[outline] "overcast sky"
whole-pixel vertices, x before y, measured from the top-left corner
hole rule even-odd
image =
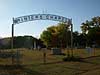
[[[10,37],[11,35],[11,30],[12,18],[15,17],[23,16],[27,15],[36,14],[40,14],[44,13],[49,14],[53,14],[63,16],[68,18],[72,18],[73,23],[74,27],[74,31],[78,31],[81,32],[80,27],[81,23],[87,21],[85,20],[89,20],[93,17],[96,16],[100,16],[100,0],[0,0],[0,37]],[[32,21],[19,24],[15,26],[15,36],[21,35],[20,36],[26,35],[30,35],[35,37],[39,37],[39,36],[43,30],[44,30],[48,27],[52,25],[54,25],[60,22],[55,21],[41,20],[40,20],[38,21]]]

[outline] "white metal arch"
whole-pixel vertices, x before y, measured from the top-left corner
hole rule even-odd
[[[39,20],[50,20],[62,22],[66,23],[70,23],[71,21],[71,19],[61,16],[50,14],[34,14],[32,15],[28,15],[19,17],[13,18],[13,23],[14,25],[17,24],[30,21]]]
[[[62,22],[67,24],[66,25],[68,24],[69,25],[71,26],[71,47],[72,51],[71,49],[72,52],[71,52],[73,56],[73,37],[72,32],[73,34],[73,28],[72,19],[67,18],[62,16],[50,14],[34,14],[30,15],[22,16],[14,18],[13,17],[12,31],[12,40],[11,47],[13,50],[13,45],[14,31],[14,25],[25,22],[39,20],[50,20]]]

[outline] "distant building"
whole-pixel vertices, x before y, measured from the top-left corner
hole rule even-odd
[[[45,47],[45,46],[41,40],[33,37],[31,36],[16,36],[18,37],[14,37],[14,42],[13,40],[14,46],[14,48],[27,48],[31,49],[36,48],[40,48]],[[11,46],[11,37],[7,37],[9,38],[4,38],[0,39],[0,49],[5,49],[9,48],[10,50]],[[35,43],[35,44],[34,45],[34,43]]]

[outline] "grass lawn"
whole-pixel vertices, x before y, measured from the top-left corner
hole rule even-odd
[[[63,61],[62,59],[67,56],[59,55],[52,55],[52,52],[49,50],[46,51],[46,62],[44,65],[43,58],[43,51],[33,50],[22,50],[21,53],[23,56],[21,59],[21,64],[25,66],[19,70],[18,68],[17,71],[12,68],[11,70],[9,70],[9,73],[11,75],[11,74],[14,75],[12,74],[17,75],[23,75],[21,74],[25,75],[23,74],[28,75],[100,75],[100,51],[99,49],[95,49],[95,53],[94,55],[94,51],[90,54],[84,49],[74,49],[74,56],[79,56],[83,58],[83,61]],[[7,59],[0,59],[0,64],[2,65],[3,64],[11,64],[11,58]],[[0,73],[4,74],[3,73],[2,66],[1,66],[0,70],[1,71]],[[67,50],[63,50],[63,53],[67,54]],[[8,70],[5,69],[5,71],[8,71]],[[11,71],[12,70],[12,73]]]

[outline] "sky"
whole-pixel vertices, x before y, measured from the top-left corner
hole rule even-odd
[[[95,16],[100,16],[100,0],[0,0],[0,37],[11,37],[11,26],[13,22],[12,20],[13,16],[14,18],[27,15],[36,14],[44,14],[42,13],[48,14],[52,14],[66,17],[67,18],[73,19],[72,20],[73,23],[74,29],[72,30],[81,32],[80,25],[81,27],[81,23],[85,22],[86,20],[90,20]],[[46,28],[56,24],[60,22],[55,21],[45,20],[35,20],[37,21],[33,21],[21,23],[14,26],[14,36],[18,36],[29,35],[39,38],[40,35]]]

